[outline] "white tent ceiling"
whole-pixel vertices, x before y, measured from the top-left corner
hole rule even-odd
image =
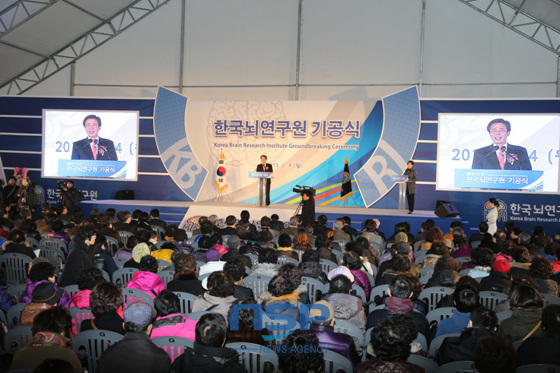
[[[0,5],[0,87],[12,84],[15,88],[10,90],[10,94],[19,94],[95,48],[110,38],[115,37],[129,26],[171,0],[3,0]],[[560,55],[560,0],[458,0],[531,39]]]

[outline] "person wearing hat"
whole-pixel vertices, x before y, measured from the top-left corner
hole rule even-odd
[[[62,289],[58,289],[55,284],[49,281],[38,283],[33,289],[31,302],[26,304],[22,311],[21,316],[18,322],[18,325],[32,325],[34,317],[42,311],[50,308],[58,303],[61,297],[66,292]]]
[[[360,357],[358,354],[354,338],[346,334],[340,333],[334,331],[335,315],[334,308],[328,301],[322,300],[312,304],[309,314],[311,324],[309,327],[309,333],[316,335],[319,340],[319,344],[326,347],[330,351],[335,352],[349,359],[352,363],[354,371],[356,366],[360,361]]]
[[[250,258],[240,253],[239,249],[241,245],[241,239],[236,235],[231,235],[227,240],[226,244],[228,248],[228,252],[223,255],[222,258],[223,261],[226,261],[234,259],[240,259],[246,267],[252,268],[252,263]]]
[[[481,283],[481,291],[491,291],[503,293],[507,295],[511,286],[511,278],[510,274],[511,270],[511,266],[509,262],[505,260],[501,259],[495,261],[492,266],[492,269],[487,277],[482,278]]]
[[[47,262],[39,262],[32,265],[29,271],[28,278],[26,281],[26,286],[24,291],[21,296],[21,302],[32,303],[32,293],[36,286],[47,281],[53,283],[56,290],[58,291],[59,287],[55,283],[56,279],[55,272],[55,267],[50,262],[46,261]],[[72,301],[70,296],[64,289],[59,302],[55,305],[66,307],[70,307]]]
[[[106,373],[110,372],[129,373],[147,372],[154,373],[168,373],[171,366],[171,361],[169,355],[162,349],[157,346],[151,341],[150,336],[153,326],[153,322],[156,317],[156,310],[149,304],[142,302],[137,302],[128,306],[124,312],[124,328],[126,332],[122,340],[109,347],[102,355],[98,363],[97,369],[97,373]]]
[[[142,242],[133,247],[131,254],[131,258],[123,264],[123,268],[135,268],[139,269],[141,259],[145,256],[150,254],[150,249],[147,243]]]

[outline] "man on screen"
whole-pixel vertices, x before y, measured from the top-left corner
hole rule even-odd
[[[73,146],[71,159],[98,160],[118,160],[113,141],[99,137],[98,133],[101,127],[101,119],[95,115],[87,115],[83,121],[83,125],[87,135],[85,139],[74,142]]]
[[[520,170],[532,170],[527,151],[524,147],[508,144],[506,140],[510,133],[511,129],[510,123],[503,119],[500,118],[492,120],[488,125],[487,130],[493,143],[494,144],[474,150],[472,169],[485,169]]]

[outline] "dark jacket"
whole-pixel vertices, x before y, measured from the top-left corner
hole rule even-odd
[[[248,372],[239,362],[239,355],[237,351],[223,347],[211,347],[203,346],[195,342],[193,349],[188,349],[178,358],[174,362],[169,373],[189,373],[193,372],[202,373],[226,372],[237,373]]]
[[[321,265],[319,262],[302,262],[298,265],[302,272],[302,276],[308,277],[320,280],[324,284],[328,283],[328,279],[325,273],[323,273]]]
[[[32,248],[27,246],[23,243],[21,243],[11,242],[6,245],[6,249],[3,253],[19,253],[27,256],[33,259],[37,258]]]
[[[97,373],[102,373],[106,372],[111,373],[115,372],[124,373],[150,372],[151,373],[168,373],[171,365],[171,361],[169,355],[162,349],[158,347],[151,341],[149,336],[143,333],[126,333],[122,340],[109,347],[103,354],[98,362]]]
[[[481,282],[480,291],[491,291],[503,293],[508,295],[511,285],[511,279],[508,274],[492,270],[491,269],[489,276],[482,278]]]
[[[437,286],[441,286],[455,288],[456,284],[460,277],[460,275],[458,272],[451,270],[442,270],[432,274],[425,287],[426,288]]]
[[[532,364],[545,364],[560,365],[560,354],[558,353],[560,350],[560,336],[555,336],[546,332],[542,337],[533,337],[529,338],[524,342],[521,345],[517,350],[517,367]]]
[[[235,286],[234,292],[233,296],[237,299],[248,298],[246,297],[254,298],[254,295],[252,289],[244,286],[236,285]]]
[[[252,263],[250,258],[240,253],[238,249],[237,250],[229,249],[229,251],[222,256],[221,260],[224,261],[228,261],[234,259],[240,259],[243,263],[245,266],[250,268],[252,267]]]
[[[74,245],[68,256],[64,269],[58,282],[59,286],[63,287],[69,285],[76,284],[79,276],[86,268],[95,266],[95,260],[90,248],[86,243],[76,238],[73,241]]]
[[[515,342],[523,339],[537,324],[541,320],[542,308],[525,308],[527,309],[517,308],[513,309],[513,313],[511,317],[502,321],[499,327],[498,334],[507,338],[512,342]],[[542,328],[538,328],[532,335],[532,337],[541,337],[543,334]]]
[[[357,368],[357,373],[421,373],[426,371],[424,369],[414,364],[407,362],[394,362],[386,361],[378,359],[373,359],[359,364]]]
[[[176,273],[174,279],[169,282],[166,287],[168,291],[176,291],[185,292],[196,295],[196,296],[204,294],[207,291],[202,286],[201,282],[196,276],[193,272],[184,271],[186,272]]]
[[[123,318],[115,311],[111,311],[96,315],[94,319],[89,319],[83,320],[80,327],[80,331],[90,330],[97,329],[109,330],[123,335],[125,334],[123,327]],[[93,320],[94,326],[92,323]]]
[[[440,365],[456,361],[471,361],[474,357],[474,352],[478,343],[485,338],[494,335],[496,335],[486,328],[465,328],[460,336],[446,338],[442,344],[437,355],[437,360]]]

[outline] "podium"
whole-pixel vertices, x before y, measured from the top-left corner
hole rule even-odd
[[[398,210],[405,210],[406,208],[406,185],[408,178],[408,176],[402,175],[391,175],[391,181],[393,182],[397,182],[399,185],[399,193],[398,206]]]
[[[261,206],[265,205],[264,200],[264,196],[266,184],[265,180],[268,179],[272,178],[272,172],[262,172],[252,171],[254,172],[249,172],[248,178],[257,178],[259,179],[258,186],[258,201],[256,205]]]

